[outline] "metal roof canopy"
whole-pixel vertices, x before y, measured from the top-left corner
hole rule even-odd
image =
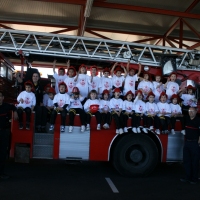
[[[18,28],[20,27],[12,24],[31,25],[47,27],[49,26],[54,27],[54,31],[50,31],[53,33],[75,34],[81,36],[90,36],[107,39],[115,39],[130,42],[144,43],[147,44],[169,46],[175,48],[195,49],[200,49],[200,28],[199,24],[200,14],[200,0],[170,0],[166,1],[154,0],[150,1],[146,0],[89,0],[21,0],[20,3],[14,0],[0,0],[0,6],[1,10],[0,15],[0,27],[7,28],[13,27]],[[14,58],[13,54],[7,54],[10,58]],[[28,29],[30,26],[23,26],[22,29]]]

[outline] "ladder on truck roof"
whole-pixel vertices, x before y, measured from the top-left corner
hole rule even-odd
[[[112,40],[100,39],[84,37],[72,36],[60,34],[52,34],[37,32],[23,31],[3,29],[0,29],[0,51],[5,52],[14,52],[18,55],[18,51],[22,50],[25,56],[32,55],[30,54],[41,55],[59,57],[63,57],[79,59],[101,60],[104,61],[127,62],[127,59],[131,57],[134,60],[130,62],[139,62],[143,64],[143,65],[160,66],[160,63],[163,56],[171,56],[176,58],[177,62],[177,68],[182,69],[190,68],[188,61],[195,58],[195,54],[200,54],[199,51],[183,49],[151,45],[137,43],[127,42]]]

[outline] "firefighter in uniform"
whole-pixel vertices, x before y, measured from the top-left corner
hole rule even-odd
[[[14,111],[14,118],[15,120],[19,118],[18,117],[15,106],[10,104],[6,103],[3,102],[4,98],[3,94],[4,93],[0,92],[0,179],[5,179],[9,178],[9,176],[4,174],[4,171],[5,163],[8,151],[9,143],[9,130],[7,129],[8,127],[8,119],[9,121],[8,114],[11,112],[9,111]]]
[[[183,150],[183,162],[185,170],[186,176],[185,178],[179,179],[183,182],[188,182],[192,184],[196,184],[198,180],[199,159],[199,155],[200,135],[200,121],[199,117],[196,116],[197,112],[197,108],[195,107],[190,107],[188,111],[189,112],[189,116],[186,117],[185,126],[185,133],[186,131],[185,138],[185,142]]]

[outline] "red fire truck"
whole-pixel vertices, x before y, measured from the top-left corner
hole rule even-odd
[[[115,135],[115,126],[112,121],[110,129],[106,130],[97,131],[95,118],[92,116],[91,131],[80,132],[80,122],[78,114],[75,119],[75,125],[73,133],[68,132],[67,125],[64,133],[60,133],[60,118],[57,117],[55,128],[53,133],[39,133],[35,132],[34,123],[34,112],[32,115],[30,130],[19,130],[17,121],[12,121],[11,129],[12,135],[10,156],[14,158],[15,154],[16,145],[21,144],[27,144],[30,148],[30,158],[62,159],[67,160],[111,161],[115,167],[121,174],[135,176],[147,175],[154,169],[158,162],[174,162],[182,160],[182,153],[184,138],[180,131],[180,122],[177,121],[175,129],[176,135],[168,134],[156,135],[154,131],[148,131],[148,134],[143,133],[139,134],[132,133],[130,120],[128,132],[120,135]],[[24,55],[36,55],[64,57],[71,59],[78,59],[101,60],[108,62],[117,62],[126,63],[129,58],[131,59],[131,64],[137,69],[136,61],[140,62],[144,66],[144,70],[153,75],[160,70],[166,79],[168,74],[175,70],[178,74],[177,81],[181,87],[192,84],[197,87],[196,97],[199,99],[200,72],[199,67],[200,63],[199,58],[200,53],[199,51],[148,45],[124,42],[71,36],[52,34],[29,32],[18,31],[2,29],[0,32],[0,51],[5,52],[16,52],[23,51]]]

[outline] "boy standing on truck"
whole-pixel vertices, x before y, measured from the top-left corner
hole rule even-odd
[[[55,85],[55,89],[56,93],[59,93],[59,89],[58,87],[59,83],[63,82],[67,77],[67,75],[65,73],[65,69],[62,67],[58,68],[58,72],[57,74],[55,70],[56,60],[54,60],[53,65],[53,74],[54,72],[53,76],[56,82]],[[69,68],[69,62],[68,60],[67,65]]]
[[[23,91],[18,95],[17,100],[20,103],[17,106],[17,111],[19,118],[19,129],[23,129],[23,111],[25,111],[26,115],[26,129],[29,130],[30,128],[30,124],[31,114],[33,110],[35,105],[36,105],[36,98],[34,94],[31,90],[32,90],[33,85],[31,81],[26,81],[24,85],[25,85],[25,91]]]
[[[126,69],[128,74],[125,79],[124,88],[123,92],[124,96],[128,93],[127,92],[131,91],[133,94],[134,96],[135,94],[135,82],[138,81],[140,73],[141,73],[141,68],[142,66],[139,62],[139,69],[137,74],[135,74],[135,69],[132,67],[130,67],[130,61],[129,59],[126,67]]]

